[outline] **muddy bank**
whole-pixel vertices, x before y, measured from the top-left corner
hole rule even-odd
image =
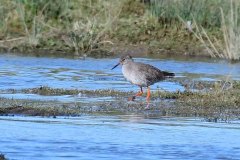
[[[13,99],[1,98],[0,105],[0,111],[1,115],[8,115],[21,114],[35,116],[78,116],[82,114],[154,114],[162,116],[198,117],[203,117],[210,121],[226,121],[239,118],[240,112],[240,87],[239,82],[231,83],[231,87],[223,88],[226,83],[222,83],[211,85],[206,82],[205,89],[197,91],[189,90],[188,89],[183,92],[172,92],[158,91],[152,93],[150,108],[146,109],[145,97],[136,99],[136,101],[132,102],[127,101],[128,96],[134,95],[132,92],[122,92],[106,90],[87,91],[85,90],[70,90],[47,88],[41,88],[25,89],[21,91],[13,91],[16,92],[21,92],[38,94],[43,95],[60,95],[71,94],[81,96],[83,95],[90,98],[93,96],[98,97],[110,96],[112,97],[111,101],[107,100],[100,101],[70,102],[49,101],[25,99]],[[203,83],[201,83],[202,88]]]
[[[15,115],[17,114],[35,116],[50,116],[54,117],[59,116],[80,116],[83,114],[110,114],[108,115],[117,114],[137,114],[150,115],[163,116],[186,117],[204,117],[208,121],[227,121],[231,120],[238,119],[240,112],[239,106],[234,105],[239,102],[225,102],[224,104],[220,104],[224,101],[216,102],[210,102],[211,106],[207,104],[203,98],[197,97],[200,99],[191,99],[194,97],[190,97],[186,98],[180,98],[176,100],[167,100],[161,99],[161,101],[155,101],[151,102],[150,108],[146,110],[146,103],[143,101],[129,102],[124,99],[119,100],[112,102],[99,102],[87,104],[85,103],[62,103],[51,101],[45,102],[39,101],[8,99],[1,99],[0,105],[5,107],[0,107],[0,115]],[[210,99],[206,99],[207,102]]]
[[[205,48],[200,44],[192,44],[191,40],[186,42],[186,40],[179,40],[178,42],[174,42],[175,44],[170,47],[169,48],[169,44],[160,44],[153,46],[147,44],[141,45],[143,44],[131,44],[130,42],[127,44],[120,44],[123,42],[117,42],[113,45],[108,47],[104,46],[98,48],[87,52],[83,51],[79,51],[77,54],[74,50],[66,48],[61,48],[61,45],[57,48],[45,47],[40,47],[38,48],[25,46],[10,48],[12,47],[8,47],[4,48],[0,46],[0,54],[11,53],[9,54],[14,54],[22,56],[48,57],[55,57],[78,58],[83,58],[87,57],[98,58],[115,57],[124,54],[129,53],[135,55],[145,55],[168,56],[199,57],[203,57],[210,58],[210,56],[207,52]],[[172,40],[167,40],[168,42],[164,39],[165,43],[173,43]],[[150,44],[152,41],[147,42]],[[161,39],[158,41],[162,41]]]
[[[8,48],[2,48],[0,45],[0,54],[7,54],[5,53],[11,54],[15,54],[21,56],[25,56],[44,57],[55,57],[74,58],[83,58],[87,57],[98,58],[112,57],[117,54],[112,51],[108,50],[107,50],[103,48],[98,50],[94,50],[87,52],[81,51],[83,52],[77,53],[72,49],[60,48],[62,47],[57,48],[45,47],[41,48],[30,47],[26,46],[16,47],[12,49],[7,47]]]

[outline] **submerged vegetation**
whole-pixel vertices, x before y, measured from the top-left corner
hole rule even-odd
[[[107,101],[67,102],[66,103],[55,101],[51,101],[11,99],[1,98],[0,105],[0,115],[13,114],[20,114],[40,116],[76,116],[87,113],[101,114],[116,114],[114,113],[123,114],[133,113],[144,114],[157,114],[163,116],[204,117],[209,121],[227,121],[239,118],[240,112],[239,106],[240,102],[240,86],[239,82],[224,82],[206,83],[202,82],[194,85],[200,90],[198,92],[194,91],[192,87],[182,92],[174,92],[158,91],[152,94],[152,100],[149,111],[144,109],[146,106],[145,101],[138,99],[134,102],[127,102],[127,97],[135,93],[127,92],[122,92],[106,90],[97,90],[93,91],[85,90],[74,90],[56,89],[47,87],[19,90],[8,90],[12,93],[20,92],[45,95],[74,95],[90,97],[98,96],[106,97],[111,96],[114,101]]]
[[[119,1],[111,0],[50,0],[5,0],[0,2],[0,46],[2,50],[7,50],[21,52],[28,52],[34,51],[45,54],[46,51],[61,52],[65,52],[79,56],[86,55],[96,56],[103,55],[109,55],[120,52],[128,52],[127,48],[131,46],[138,48],[140,46],[145,48],[144,52],[157,54],[159,53],[214,56],[225,54],[219,57],[233,59],[239,59],[239,42],[239,17],[237,16],[239,12],[239,2],[235,0],[228,1],[224,0],[210,0],[206,1],[186,0],[123,0]],[[206,52],[206,48],[209,53]]]

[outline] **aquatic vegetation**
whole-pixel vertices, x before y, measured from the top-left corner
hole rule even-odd
[[[76,94],[80,92],[86,97],[99,96],[112,96],[115,101],[106,101],[68,102],[65,103],[56,101],[46,101],[19,99],[11,99],[1,98],[0,105],[0,115],[13,114],[22,114],[36,116],[78,116],[82,114],[121,114],[127,114],[131,113],[138,114],[155,114],[163,116],[199,117],[203,117],[210,121],[227,121],[238,118],[240,114],[239,103],[240,105],[240,87],[239,82],[231,82],[231,86],[225,87],[227,82],[222,82],[210,84],[201,82],[202,91],[193,91],[189,89],[182,92],[178,91],[174,92],[158,91],[152,93],[152,101],[148,110],[145,109],[145,101],[137,100],[134,102],[127,102],[126,97],[134,93],[105,90],[87,91],[68,90],[49,88],[47,86],[41,94],[40,88],[22,90],[25,92],[46,95]]]
[[[52,88],[45,86],[41,86],[43,87],[36,88],[24,89],[19,92],[21,92],[25,93],[29,93],[43,95],[90,95],[107,96],[112,96],[116,95],[117,96],[122,95],[126,95],[133,92],[127,92],[111,90],[112,89],[98,90],[84,90],[70,89]],[[13,92],[17,92],[19,91],[10,91]]]

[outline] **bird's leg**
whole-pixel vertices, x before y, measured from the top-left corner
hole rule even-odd
[[[141,96],[143,93],[142,87],[140,87],[140,91],[138,91],[136,95],[133,96],[128,98],[129,101],[134,101],[137,96]]]
[[[150,91],[150,87],[148,87],[147,94],[147,99],[146,97],[147,104],[146,109],[149,109],[150,95],[151,95]]]
[[[142,87],[140,87],[140,91],[134,96],[142,96],[143,92]]]

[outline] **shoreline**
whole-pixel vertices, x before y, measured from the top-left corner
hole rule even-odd
[[[62,38],[57,39],[54,36],[51,40],[55,45],[52,46],[47,44],[48,39],[43,39],[41,44],[36,45],[31,45],[27,44],[27,37],[24,38],[21,43],[13,41],[14,42],[9,42],[6,40],[1,40],[0,45],[0,53],[13,53],[21,55],[31,55],[40,57],[43,56],[68,57],[72,58],[77,57],[85,57],[102,58],[109,57],[118,56],[122,54],[130,53],[138,55],[164,55],[168,56],[199,57],[204,57],[211,58],[211,55],[207,51],[203,44],[191,33],[184,30],[176,31],[172,28],[166,29],[162,28],[158,28],[151,32],[151,34],[142,32],[144,33],[137,35],[132,39],[130,34],[126,39],[119,38],[122,37],[116,33],[116,37],[106,40],[112,43],[106,44],[102,44],[98,45],[94,48],[86,50],[79,48],[70,47],[64,42]],[[156,38],[155,34],[160,34]],[[211,33],[212,35],[216,35],[216,33]],[[123,27],[121,30],[125,30]],[[68,37],[70,35],[64,35]],[[141,38],[143,35],[144,39]]]
[[[226,2],[205,1],[203,2],[199,1],[187,3],[166,1],[166,2],[134,0],[119,1],[117,4],[115,1],[98,1],[93,3],[88,1],[74,1],[64,2],[58,6],[51,2],[46,5],[43,1],[26,1],[19,3],[9,1],[3,2],[3,11],[2,22],[0,26],[0,52],[12,52],[24,54],[33,54],[37,56],[43,56],[47,55],[77,57],[99,57],[97,58],[119,55],[119,52],[123,53],[130,52],[143,52],[147,55],[154,54],[162,55],[161,54],[185,56],[221,57],[225,49],[222,47],[225,45],[224,40],[222,21],[223,17],[219,11],[220,5],[224,11],[229,12],[230,3]],[[197,11],[195,7],[201,7]],[[209,52],[212,48],[213,44],[214,50]],[[131,50],[132,47],[137,49]]]
[[[202,58],[215,59],[206,53],[204,49],[200,50],[196,49],[196,50],[189,53],[188,50],[178,52],[175,50],[169,50],[158,48],[159,49],[153,48],[141,47],[139,51],[138,46],[130,45],[126,45],[125,47],[121,46],[122,47],[117,47],[117,49],[113,48],[109,51],[103,48],[104,49],[95,50],[85,53],[84,52],[77,54],[74,51],[70,50],[53,49],[49,48],[47,49],[37,48],[17,49],[12,50],[0,47],[0,54],[13,54],[21,56],[26,56],[43,57],[47,57],[68,58],[84,58],[88,57],[95,58],[107,58],[118,57],[122,55],[123,54],[129,53],[133,55],[142,56],[147,56],[151,55],[152,56],[173,57],[179,57],[186,58],[190,57],[195,58]]]
[[[27,89],[20,91],[15,91],[11,90],[12,93],[20,92],[23,93],[28,93],[40,95],[78,95],[78,93],[84,94],[85,97],[112,97],[112,100],[77,102],[73,101],[69,102],[63,102],[52,100],[45,101],[43,100],[19,99],[13,99],[1,98],[0,105],[0,115],[15,115],[40,116],[54,117],[59,116],[79,116],[82,114],[105,114],[109,115],[114,114],[151,114],[160,116],[183,117],[198,117],[206,119],[206,121],[212,121],[216,122],[221,121],[230,121],[235,119],[239,119],[240,111],[238,104],[240,104],[240,88],[239,82],[234,82],[232,87],[224,90],[221,89],[221,84],[206,84],[205,87],[213,89],[206,91],[202,91],[196,92],[188,90],[181,92],[174,92],[158,91],[152,93],[152,98],[149,109],[145,109],[146,105],[144,98],[140,98],[133,102],[128,102],[126,98],[134,93],[130,92],[122,92],[111,90],[70,90],[50,88],[37,88]]]

